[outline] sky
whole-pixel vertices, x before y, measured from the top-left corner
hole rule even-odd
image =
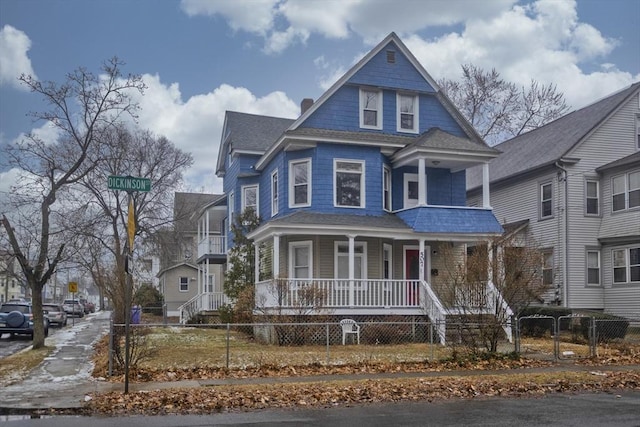
[[[125,62],[124,72],[142,75],[148,88],[136,101],[141,105],[138,126],[168,138],[179,148],[193,155],[194,165],[185,174],[184,191],[222,193],[222,181],[214,175],[225,110],[296,119],[302,98],[317,98],[387,34],[395,31],[433,78],[459,79],[462,64],[473,64],[487,70],[496,69],[502,77],[519,85],[528,85],[532,79],[544,84],[554,83],[574,110],[640,81],[640,0],[195,0],[0,0],[0,147],[11,143],[32,131],[48,142],[59,137],[48,123],[32,121],[29,112],[47,110],[41,98],[17,82],[23,72],[44,81],[63,82],[66,74],[82,66],[96,73],[103,62],[115,56]],[[17,175],[0,157],[0,196],[6,194]]]

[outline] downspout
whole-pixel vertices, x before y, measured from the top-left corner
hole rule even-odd
[[[569,273],[568,269],[569,263],[569,233],[568,190],[568,171],[561,165],[559,161],[555,161],[555,166],[562,171],[564,180],[564,216],[565,226],[563,250],[564,250],[563,265],[563,279],[564,283],[563,292],[563,305],[568,308],[569,289]]]

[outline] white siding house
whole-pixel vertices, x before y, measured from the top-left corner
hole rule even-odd
[[[529,219],[528,229],[542,250],[552,254],[553,285],[544,302],[576,309],[595,309],[622,315],[640,315],[640,82],[629,87],[532,131],[509,140],[494,147],[504,153],[490,163],[490,198],[495,215],[504,225]],[[468,204],[477,206],[481,199],[481,171],[476,168],[467,174]]]

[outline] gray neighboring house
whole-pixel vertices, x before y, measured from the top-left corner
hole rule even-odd
[[[544,268],[551,287],[543,302],[575,309],[594,309],[634,318],[640,316],[640,82],[573,112],[542,127],[504,142],[494,147],[504,153],[490,163],[490,199],[496,218],[505,224],[526,224],[525,229],[533,236],[545,255]],[[479,206],[482,199],[482,171],[476,167],[467,173],[468,205]]]
[[[223,272],[220,265],[215,269],[200,265],[198,254],[199,243],[202,238],[199,226],[205,208],[226,198],[222,195],[198,193],[188,193],[176,192],[174,200],[174,221],[173,228],[165,231],[162,235],[160,245],[160,270],[157,275],[159,282],[159,290],[163,294],[167,309],[167,315],[173,317],[181,316],[182,307],[203,293],[206,289],[218,286],[221,288]]]

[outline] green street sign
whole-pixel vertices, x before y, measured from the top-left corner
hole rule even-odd
[[[151,183],[150,179],[146,178],[142,178],[127,176],[108,176],[108,189],[114,190],[135,191],[139,191],[146,192],[150,191],[151,187]]]

